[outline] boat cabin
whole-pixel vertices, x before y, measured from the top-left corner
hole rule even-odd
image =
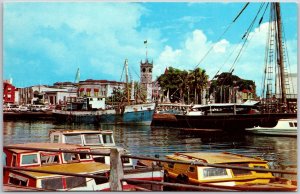
[[[56,143],[77,144],[84,146],[89,146],[93,147],[95,146],[108,147],[112,147],[116,146],[113,135],[113,131],[109,130],[98,131],[92,130],[52,130],[54,131],[50,131],[49,136],[50,134],[50,142]]]
[[[89,147],[92,151],[97,151],[103,153],[110,153],[110,148],[117,147],[114,140],[113,131],[109,130],[52,130],[49,134],[50,138],[50,142],[54,143],[77,144],[85,147]],[[104,163],[109,165],[110,163],[110,157],[106,156],[94,155],[93,157],[96,162],[99,162]],[[128,158],[122,158],[124,167],[129,168],[133,167],[132,159]],[[126,149],[125,152],[127,152]]]
[[[257,109],[256,105],[250,104],[246,104],[226,103],[216,103],[214,104],[199,105],[195,105],[191,108],[192,109],[185,114],[193,116],[206,115],[228,115],[247,114],[256,114],[260,112]]]
[[[77,191],[100,190],[104,190],[109,188],[108,178],[110,169],[109,165],[99,163],[94,161],[91,155],[84,153],[68,153],[63,151],[67,150],[78,151],[90,151],[89,148],[77,145],[73,145],[58,143],[29,143],[25,144],[18,144],[10,145],[16,148],[10,148],[4,147],[4,152],[6,156],[6,165],[9,167],[19,167],[31,170],[41,170],[46,172],[22,171],[18,170],[4,169],[4,179],[3,183],[5,184],[21,186],[32,188],[41,188],[50,191]],[[90,174],[95,175],[107,176],[107,179],[100,178],[96,179],[78,176],[69,176],[58,174],[56,172],[63,173]],[[62,150],[60,151],[40,151],[37,149],[49,149]],[[27,148],[36,148],[36,150],[23,150]],[[24,148],[22,149],[16,149],[18,148]]]

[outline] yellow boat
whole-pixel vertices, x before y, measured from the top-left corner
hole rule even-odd
[[[294,191],[298,188],[290,181],[285,179],[280,179],[269,172],[261,172],[251,171],[244,169],[235,169],[206,166],[198,166],[192,163],[199,162],[213,164],[217,164],[252,168],[269,169],[267,162],[259,158],[254,158],[225,152],[221,153],[203,152],[199,152],[195,153],[176,153],[171,155],[167,155],[166,158],[171,160],[191,162],[191,164],[184,164],[169,162],[164,162],[163,165],[165,172],[165,181],[184,183],[203,186],[209,186],[211,187],[228,189],[250,191]]]

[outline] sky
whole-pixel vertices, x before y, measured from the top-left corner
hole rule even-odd
[[[235,22],[233,20],[244,6],[246,2],[234,2],[230,3],[220,2],[209,3],[199,2],[8,2],[3,4],[3,79],[12,79],[15,86],[24,87],[41,84],[50,85],[56,82],[75,81],[76,71],[80,68],[80,81],[86,79],[123,81],[123,67],[125,59],[128,59],[129,71],[130,78],[135,81],[140,81],[140,61],[146,59],[146,46],[143,41],[147,40],[147,58],[154,63],[153,80],[163,73],[168,66],[185,70],[192,70],[196,67],[206,70],[210,80],[218,71],[227,72],[234,66],[234,74],[244,79],[254,80],[259,92],[263,75],[269,10],[267,10],[260,26],[256,21],[249,36],[249,40],[238,61],[234,63],[239,47],[242,43],[242,38],[256,15],[262,2],[251,2]],[[297,73],[298,8],[296,3],[281,3],[281,12],[291,72]]]

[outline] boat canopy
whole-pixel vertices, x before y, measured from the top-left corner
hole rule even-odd
[[[236,106],[234,107],[239,108],[247,108],[254,107],[260,102],[256,101],[246,101],[246,102],[242,104],[232,103],[217,103],[201,105],[198,104],[193,106],[192,109],[201,109],[218,108],[228,108]]]

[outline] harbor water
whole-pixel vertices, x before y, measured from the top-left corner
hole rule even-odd
[[[61,129],[81,129],[98,130],[100,129],[113,130],[116,144],[130,151],[132,155],[145,156],[158,156],[163,159],[165,155],[177,152],[197,152],[201,151],[210,152],[228,152],[250,156],[255,156],[267,160],[273,169],[288,170],[296,170],[297,166],[297,138],[293,137],[275,137],[250,135],[238,133],[234,134],[221,133],[216,131],[203,134],[194,133],[192,134],[184,132],[176,128],[145,126],[118,126],[110,125],[100,126],[81,124],[59,124],[52,121],[4,121],[3,126],[3,145],[33,142],[49,142],[49,134],[50,130]],[[294,179],[297,177],[288,177]]]

